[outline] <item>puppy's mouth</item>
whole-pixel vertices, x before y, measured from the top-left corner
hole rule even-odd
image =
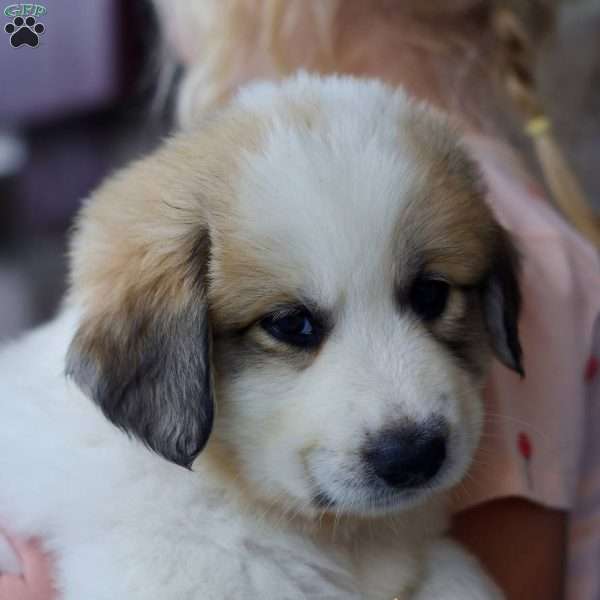
[[[357,483],[345,489],[330,490],[315,486],[312,497],[312,504],[320,512],[334,512],[338,514],[345,514],[361,516],[376,516],[392,512],[397,512],[412,508],[442,488],[434,483],[424,486],[407,490],[398,490],[387,487],[365,484],[361,485]]]
[[[342,499],[335,498],[326,491],[320,489],[313,494],[312,505],[321,512],[330,512],[351,514],[363,516],[376,516],[384,513],[400,511],[411,507],[417,504],[429,494],[430,490],[407,490],[401,491],[375,490],[364,485],[364,489],[356,488]]]

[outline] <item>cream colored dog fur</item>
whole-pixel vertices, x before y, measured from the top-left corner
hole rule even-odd
[[[442,117],[378,82],[300,75],[282,84],[256,84],[242,91],[227,107],[167,143],[153,155],[114,175],[87,201],[79,217],[72,245],[71,289],[60,314],[54,321],[8,346],[0,353],[0,522],[18,535],[40,537],[53,556],[57,585],[64,600],[171,600],[422,599],[463,600],[502,597],[472,558],[446,537],[445,493],[465,475],[478,443],[482,419],[480,392],[492,351],[511,368],[521,370],[516,324],[519,307],[515,251],[486,206],[477,172]]]

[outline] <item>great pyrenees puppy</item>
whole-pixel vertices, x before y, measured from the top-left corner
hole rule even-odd
[[[446,537],[445,496],[471,465],[482,427],[481,389],[493,351],[508,366],[521,372],[521,354],[517,332],[519,304],[516,251],[485,203],[479,176],[453,131],[437,113],[376,81],[302,75],[280,84],[260,83],[243,90],[227,107],[167,143],[155,153],[113,176],[84,204],[73,236],[70,292],[56,320],[6,347],[0,355],[0,522],[19,536],[37,535],[52,554],[59,597],[66,600],[109,600],[490,599],[501,595],[474,560]]]

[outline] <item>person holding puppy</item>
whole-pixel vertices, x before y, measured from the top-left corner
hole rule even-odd
[[[465,142],[482,169],[489,190],[488,199],[499,220],[517,239],[522,255],[524,308],[521,327],[524,350],[525,379],[496,364],[486,390],[487,417],[482,445],[470,477],[456,489],[453,534],[477,555],[510,599],[563,598],[565,565],[578,576],[567,579],[565,593],[568,600],[593,600],[600,586],[587,561],[600,536],[585,525],[600,508],[586,503],[597,487],[584,459],[600,455],[593,436],[586,435],[585,424],[594,425],[594,407],[588,400],[599,391],[594,345],[600,305],[599,265],[596,251],[545,204],[543,192],[502,137],[507,122],[502,97],[495,92],[488,73],[495,47],[489,32],[489,9],[482,1],[462,0],[433,4],[379,0],[327,0],[234,0],[230,2],[190,0],[156,1],[167,38],[186,68],[178,98],[178,117],[183,128],[189,127],[243,84],[255,78],[279,78],[300,69],[324,73],[335,72],[379,78],[433,104],[450,114],[465,131]],[[36,546],[12,541],[25,566],[23,578],[0,577],[0,599],[8,588],[11,600],[50,600],[51,594],[50,566]]]

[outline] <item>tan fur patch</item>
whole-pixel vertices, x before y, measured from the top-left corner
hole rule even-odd
[[[476,283],[489,266],[498,235],[498,227],[484,199],[484,190],[476,169],[465,153],[457,149],[455,136],[428,114],[418,113],[407,124],[409,147],[415,154],[417,162],[426,169],[421,178],[420,188],[401,213],[398,225],[398,238],[401,242],[400,255],[405,257],[416,252],[419,256],[419,267],[429,272],[440,274],[456,285],[466,286]]]
[[[124,308],[133,306],[142,301],[150,311],[175,310],[198,296],[195,285],[206,262],[208,246],[201,240],[208,235],[211,224],[209,216],[227,220],[233,193],[231,186],[237,156],[243,150],[255,149],[259,143],[259,125],[245,116],[210,123],[200,132],[176,139],[151,157],[138,163],[112,178],[90,200],[81,212],[72,246],[71,296],[82,302],[89,317],[116,315]]]

